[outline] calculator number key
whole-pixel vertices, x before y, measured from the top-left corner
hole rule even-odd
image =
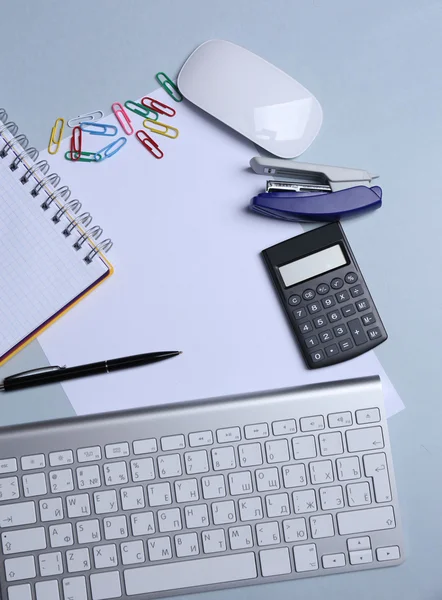
[[[304,334],[307,333],[311,332],[313,329],[311,322],[307,321],[299,325],[299,331]]]
[[[367,342],[367,337],[364,330],[363,331],[362,325],[359,319],[355,319],[348,322],[348,326],[354,341],[357,346],[361,345]]]
[[[345,325],[341,325],[333,328],[334,333],[336,337],[339,337],[346,334],[347,333],[347,329]]]
[[[341,303],[346,301],[350,299],[350,296],[347,290],[343,290],[342,292],[339,292],[335,294],[338,303]]]
[[[355,283],[357,281],[358,277],[358,275],[357,274],[353,272],[350,272],[346,274],[344,278],[346,282],[346,283],[351,284]]]
[[[317,350],[317,351],[310,354],[311,359],[313,363],[317,363],[323,361],[325,357],[324,354],[325,353],[321,350]]]
[[[362,323],[366,326],[373,324],[376,320],[372,312],[367,314],[361,317]]]
[[[323,342],[328,342],[332,340],[333,338],[332,334],[330,330],[326,330],[328,331],[321,332],[319,335],[320,340]]]
[[[315,326],[315,328],[320,328],[326,325],[327,325],[326,317],[322,316],[314,319],[313,318],[313,322]]]
[[[319,343],[317,336],[313,335],[313,336],[306,338],[304,341],[307,347],[310,348],[317,346]]]
[[[340,278],[334,278],[331,282],[331,287],[336,290],[341,288],[344,284],[343,280]]]
[[[308,304],[308,309],[311,314],[321,311],[321,305],[318,303],[316,302],[309,305]]]
[[[342,313],[344,317],[348,317],[356,313],[356,309],[355,308],[353,304],[346,306],[341,309]]]
[[[370,305],[367,299],[363,299],[361,300],[356,302],[356,307],[359,312],[361,312],[370,308]]]
[[[335,305],[336,303],[333,297],[331,296],[328,297],[323,299],[322,298],[321,302],[324,308],[329,308]]]
[[[349,289],[352,297],[357,297],[363,294],[363,289],[361,285],[357,285]]]
[[[289,297],[288,301],[289,305],[294,306],[298,306],[301,301],[301,297],[298,295],[293,295]]]
[[[298,320],[305,318],[307,315],[305,308],[300,308],[293,311],[292,310],[295,319]]]
[[[310,289],[308,289],[304,291],[302,295],[305,301],[306,300],[311,300],[315,297],[315,293],[314,290]]]
[[[341,319],[341,315],[336,311],[331,311],[333,312],[327,313],[327,316],[331,324],[332,323],[338,321]]]

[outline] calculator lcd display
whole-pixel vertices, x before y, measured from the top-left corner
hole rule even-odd
[[[335,245],[279,267],[279,271],[285,286],[288,287],[299,283],[306,280],[328,272],[344,265],[348,263],[340,245]]]

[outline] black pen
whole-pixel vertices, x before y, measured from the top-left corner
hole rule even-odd
[[[23,372],[10,376],[6,377],[0,385],[0,391],[9,391],[58,382],[62,382],[70,379],[79,378],[92,375],[108,373],[115,371],[149,364],[167,359],[181,354],[180,351],[167,351],[141,354],[87,364],[69,368],[57,366],[50,366]]]

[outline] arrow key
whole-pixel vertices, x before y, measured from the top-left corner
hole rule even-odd
[[[348,452],[356,452],[368,450],[376,450],[384,447],[384,442],[382,429],[379,425],[374,427],[370,427],[347,430],[346,433]]]
[[[373,561],[373,557],[372,552],[371,550],[364,550],[360,551],[354,551],[349,553],[350,559],[350,564],[355,565],[360,564],[369,563]]]
[[[348,549],[351,553],[351,551],[359,551],[371,549],[371,544],[370,539],[367,535],[363,537],[353,538],[348,539],[347,542]]]
[[[400,557],[400,550],[398,546],[390,546],[388,547],[384,547],[376,549],[377,560],[381,562],[385,561],[394,560],[398,560]]]
[[[345,566],[346,561],[345,556],[342,552],[337,554],[322,555],[322,560],[323,568],[327,569],[330,568],[336,568]]]

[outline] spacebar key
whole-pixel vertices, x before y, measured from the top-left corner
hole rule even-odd
[[[144,567],[124,570],[124,575],[127,596],[156,592],[207,585],[257,578],[257,571],[254,553],[250,552],[219,557],[215,557]]]

